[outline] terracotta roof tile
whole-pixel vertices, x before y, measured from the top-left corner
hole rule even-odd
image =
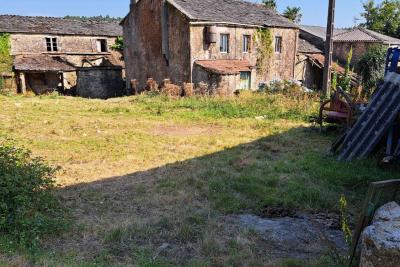
[[[195,63],[208,71],[218,74],[225,75],[239,74],[242,71],[250,71],[255,67],[251,65],[249,61],[245,60],[199,60],[195,62]]]

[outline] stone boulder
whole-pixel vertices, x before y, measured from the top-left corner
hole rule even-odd
[[[362,241],[360,267],[400,267],[400,206],[395,202],[391,202],[381,207],[376,213],[371,226],[367,227],[362,234]]]

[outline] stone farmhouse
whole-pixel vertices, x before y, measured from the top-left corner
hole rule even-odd
[[[180,85],[184,83],[205,84],[212,90],[226,85],[231,91],[238,89],[257,89],[259,83],[276,79],[294,79],[299,27],[275,12],[260,5],[238,0],[131,0],[130,11],[123,21],[125,49],[126,73],[128,88],[134,83],[140,89],[145,87],[147,79],[151,78],[160,83],[167,78],[174,84]],[[256,40],[256,33],[264,30],[269,32],[269,45],[272,49],[269,54],[268,60],[261,60],[261,50],[263,46]]]
[[[0,15],[0,33],[10,33],[11,54],[13,58],[13,70],[16,78],[15,80],[17,91],[23,93],[30,91],[40,94],[56,90],[92,97],[106,97],[111,94],[85,85],[90,84],[94,87],[100,84],[104,87],[111,83],[119,84],[123,83],[121,73],[124,66],[122,53],[111,48],[115,43],[117,37],[122,36],[122,27],[116,23],[77,20],[48,17],[31,17],[4,15]],[[86,87],[80,93],[77,83],[80,79]],[[86,82],[88,78],[92,82]],[[98,91],[93,95],[94,90]]]

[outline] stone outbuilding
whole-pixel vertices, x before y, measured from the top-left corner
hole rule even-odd
[[[212,90],[225,86],[232,92],[238,89],[257,89],[259,83],[273,80],[294,79],[297,48],[298,26],[265,6],[238,0],[131,0],[130,12],[122,22],[124,33],[127,87],[134,79],[139,88],[144,88],[147,80],[151,78],[160,83],[164,79],[170,79],[172,83],[179,85],[184,83],[205,84]],[[267,60],[262,60],[260,50],[265,49],[256,38],[258,32],[265,32],[268,37],[268,44],[269,56]]]
[[[118,37],[122,36],[122,27],[116,22],[87,21],[50,17],[28,17],[22,16],[0,15],[0,33],[8,33],[11,48],[10,53],[13,58],[13,70],[16,78],[17,90],[20,94],[31,91],[38,95],[56,90],[68,94],[76,94],[77,80],[77,69],[82,67],[95,68],[103,67],[107,68],[114,67],[124,68],[124,63],[122,53],[111,48]]]
[[[333,56],[334,60],[341,63],[345,63],[351,48],[353,49],[353,55],[352,64],[355,65],[359,61],[363,54],[365,54],[372,45],[382,45],[388,48],[391,47],[400,45],[400,40],[392,37],[388,36],[360,27],[349,29],[334,29],[334,37]],[[317,26],[300,26],[300,38],[309,42],[323,52],[326,38],[326,28]]]

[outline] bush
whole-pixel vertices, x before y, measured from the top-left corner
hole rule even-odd
[[[358,68],[360,73],[362,77],[363,93],[364,97],[369,97],[374,91],[378,85],[384,78],[384,73],[386,57],[387,52],[385,48],[377,45],[378,46],[372,46],[362,57],[358,63]]]
[[[65,225],[62,220],[63,214],[59,204],[53,194],[55,183],[53,179],[55,173],[58,169],[50,167],[44,163],[42,159],[33,157],[28,150],[17,148],[11,143],[7,141],[0,141],[0,234],[4,235],[8,235],[14,238],[22,245],[32,246],[36,245],[41,236],[60,230]]]

